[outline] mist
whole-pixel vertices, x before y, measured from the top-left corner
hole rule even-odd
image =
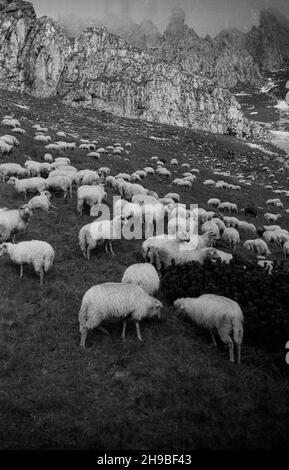
[[[88,23],[95,18],[101,19],[104,15],[115,14],[125,17],[130,17],[134,22],[139,23],[144,19],[151,19],[159,29],[161,33],[168,22],[171,10],[175,6],[181,7],[186,13],[186,23],[193,28],[201,36],[208,34],[214,36],[219,33],[222,29],[229,28],[237,28],[245,32],[249,30],[254,25],[259,24],[259,14],[261,9],[270,7],[275,8],[289,17],[289,0],[167,0],[56,0],[34,0],[32,2],[38,16],[48,15],[57,20],[58,16],[75,15]]]

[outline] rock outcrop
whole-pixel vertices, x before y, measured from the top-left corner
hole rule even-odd
[[[12,2],[8,0],[0,3],[0,85],[9,89],[29,93],[42,98],[59,94],[65,102],[71,105],[108,111],[123,116],[176,125],[202,129],[214,132],[230,133],[240,137],[256,135],[263,132],[258,124],[250,122],[245,118],[237,101],[230,92],[219,87],[201,70],[192,70],[193,60],[179,55],[177,49],[175,60],[164,61],[155,53],[150,53],[133,47],[124,40],[110,33],[105,28],[90,28],[74,39],[66,37],[62,29],[48,17],[37,18],[31,4],[18,0]],[[184,19],[180,11],[175,10],[167,34],[174,38],[173,43],[177,45],[184,25]],[[184,38],[198,41],[197,36],[190,28],[185,27]],[[151,33],[151,41],[158,41],[153,28],[146,23],[142,28]],[[208,51],[212,47],[210,37],[203,40]],[[222,75],[221,64],[218,77]]]
[[[134,48],[120,38],[111,34],[104,28],[92,28],[84,32],[80,37],[76,38],[73,52],[68,58],[59,82],[57,90],[65,102],[71,105],[105,110],[119,115],[182,126],[205,129],[213,132],[230,133],[240,136],[251,135],[258,130],[258,126],[245,119],[238,103],[230,92],[214,86],[208,79],[192,74],[185,73],[179,66],[159,61],[153,54],[149,54]]]
[[[245,46],[248,51],[254,58],[262,70],[271,71],[289,65],[289,20],[277,10],[272,9],[261,10],[260,17],[260,22],[259,26],[255,27],[246,35],[245,42]]]

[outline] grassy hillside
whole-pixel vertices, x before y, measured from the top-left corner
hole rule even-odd
[[[287,448],[289,435],[288,425],[289,395],[288,378],[280,373],[280,364],[273,363],[270,356],[246,344],[246,322],[242,366],[230,365],[227,352],[220,343],[217,350],[211,347],[209,335],[176,315],[161,293],[159,297],[165,302],[162,321],[143,321],[141,325],[143,344],[137,340],[134,328],[130,326],[125,345],[121,340],[121,324],[109,324],[110,338],[96,331],[89,332],[86,351],[79,349],[78,313],[83,295],[92,285],[108,281],[120,281],[125,268],[131,264],[142,261],[140,241],[119,240],[114,243],[115,259],[103,251],[94,252],[89,262],[83,259],[77,241],[79,229],[92,219],[86,214],[80,218],[76,213],[76,196],[74,191],[73,200],[53,199],[57,208],[47,214],[39,213],[32,218],[28,231],[17,240],[42,239],[50,243],[56,251],[54,269],[45,277],[43,288],[31,268],[25,267],[23,280],[19,279],[18,268],[6,258],[0,258],[0,378],[0,449],[58,448],[73,449],[174,449]],[[166,160],[175,178],[184,170],[171,168],[169,162],[172,157],[200,169],[200,175],[192,190],[177,189],[184,203],[196,203],[207,209],[206,201],[212,196],[238,203],[240,208],[252,202],[261,208],[259,218],[250,220],[259,225],[264,224],[265,200],[275,194],[261,186],[268,183],[267,172],[259,170],[262,165],[270,166],[274,172],[282,165],[277,159],[252,149],[234,138],[117,118],[109,114],[75,110],[65,107],[56,100],[40,100],[0,91],[0,117],[13,113],[21,122],[27,134],[18,137],[22,145],[9,157],[0,157],[1,162],[15,161],[24,164],[27,155],[40,161],[45,153],[44,147],[33,140],[32,124],[39,123],[48,126],[53,140],[58,130],[70,132],[69,142],[84,137],[98,139],[100,146],[131,141],[133,150],[127,157],[103,157],[98,161],[88,158],[86,152],[78,150],[69,154],[73,165],[80,169],[109,166],[114,174],[120,171],[131,172],[151,164],[151,157],[155,155]],[[257,182],[238,193],[205,187],[202,182],[209,177],[234,182],[235,178],[212,175],[217,170],[256,175]],[[24,202],[6,183],[0,183],[0,207],[16,208]],[[177,188],[157,176],[148,176],[142,183],[162,196]],[[279,174],[275,188],[286,188],[288,173]],[[289,228],[289,215],[283,214],[282,227]],[[0,135],[10,133],[9,129],[0,125]],[[273,258],[281,259],[280,250],[273,250]],[[285,356],[285,345],[281,344],[279,353]],[[10,328],[7,320],[14,322]]]

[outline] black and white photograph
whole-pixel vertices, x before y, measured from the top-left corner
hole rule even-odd
[[[50,451],[81,451],[81,460],[90,455],[90,469],[105,465],[132,468],[136,465],[196,466],[195,451],[264,451],[289,450],[289,0],[0,0],[0,451],[21,451]]]

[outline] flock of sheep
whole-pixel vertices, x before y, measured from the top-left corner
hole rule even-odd
[[[219,250],[214,246],[221,239],[230,251],[235,251],[244,237],[243,248],[257,254],[258,263],[272,268],[272,261],[265,258],[270,254],[269,243],[282,248],[285,259],[289,251],[289,232],[276,224],[283,214],[266,212],[264,218],[267,224],[260,227],[236,217],[239,211],[236,202],[222,201],[217,197],[211,198],[206,202],[210,210],[197,207],[188,209],[181,201],[180,195],[176,192],[167,193],[163,197],[143,185],[143,179],[155,174],[162,178],[171,180],[172,173],[158,157],[151,157],[151,166],[136,170],[132,174],[122,173],[111,175],[111,168],[101,166],[96,170],[77,168],[71,165],[70,157],[76,149],[88,152],[88,156],[97,160],[104,155],[127,156],[132,150],[129,142],[122,146],[119,142],[100,149],[96,140],[80,139],[80,143],[60,141],[52,143],[47,128],[36,124],[34,140],[44,144],[43,162],[33,161],[29,157],[23,166],[12,162],[0,164],[0,176],[2,183],[13,186],[16,193],[26,199],[29,193],[36,193],[28,202],[17,209],[0,208],[0,256],[7,253],[12,262],[20,266],[20,277],[23,277],[23,264],[32,264],[43,285],[44,274],[52,268],[55,256],[54,247],[42,240],[23,241],[15,244],[17,235],[26,231],[32,217],[37,216],[37,210],[47,212],[54,207],[50,201],[54,192],[61,192],[64,199],[72,199],[75,187],[77,200],[76,209],[78,216],[82,216],[84,207],[89,207],[91,217],[97,217],[107,202],[108,192],[118,197],[113,205],[113,217],[99,217],[81,228],[78,235],[80,249],[85,259],[89,261],[92,250],[104,246],[105,250],[114,256],[113,245],[125,233],[129,233],[131,227],[139,226],[143,238],[142,253],[145,262],[135,264],[127,268],[120,282],[99,284],[90,288],[84,295],[79,313],[79,320],[81,339],[80,346],[85,347],[87,332],[95,327],[107,332],[101,325],[103,321],[112,318],[123,319],[122,337],[124,341],[127,322],[131,318],[135,323],[137,335],[141,341],[139,323],[143,318],[154,317],[160,318],[162,303],[154,297],[160,287],[161,268],[171,265],[173,261],[177,264],[195,260],[201,264],[207,259],[220,259],[228,264],[232,258],[232,253]],[[241,364],[241,347],[243,336],[243,314],[238,304],[230,299],[208,293],[196,299],[190,298],[176,300],[173,307],[178,311],[183,311],[196,323],[208,329],[215,345],[214,330],[218,332],[220,339],[229,347],[230,361],[235,362],[234,343],[237,349],[236,362]],[[171,184],[191,190],[200,172],[186,163],[180,165],[174,157],[170,162],[171,167],[178,167],[184,172],[182,178],[172,179]],[[0,137],[0,155],[13,156],[13,150],[21,144],[15,135],[7,134]],[[216,189],[242,190],[242,184],[247,185],[248,181],[240,179],[237,185],[210,179],[203,181],[203,186],[210,186]],[[5,116],[0,124],[10,127],[11,133],[26,134],[19,121],[11,116]],[[266,200],[266,206],[286,212],[280,198]],[[256,208],[248,207],[241,210],[244,214],[257,215]],[[66,132],[59,131],[56,136],[67,139]]]

